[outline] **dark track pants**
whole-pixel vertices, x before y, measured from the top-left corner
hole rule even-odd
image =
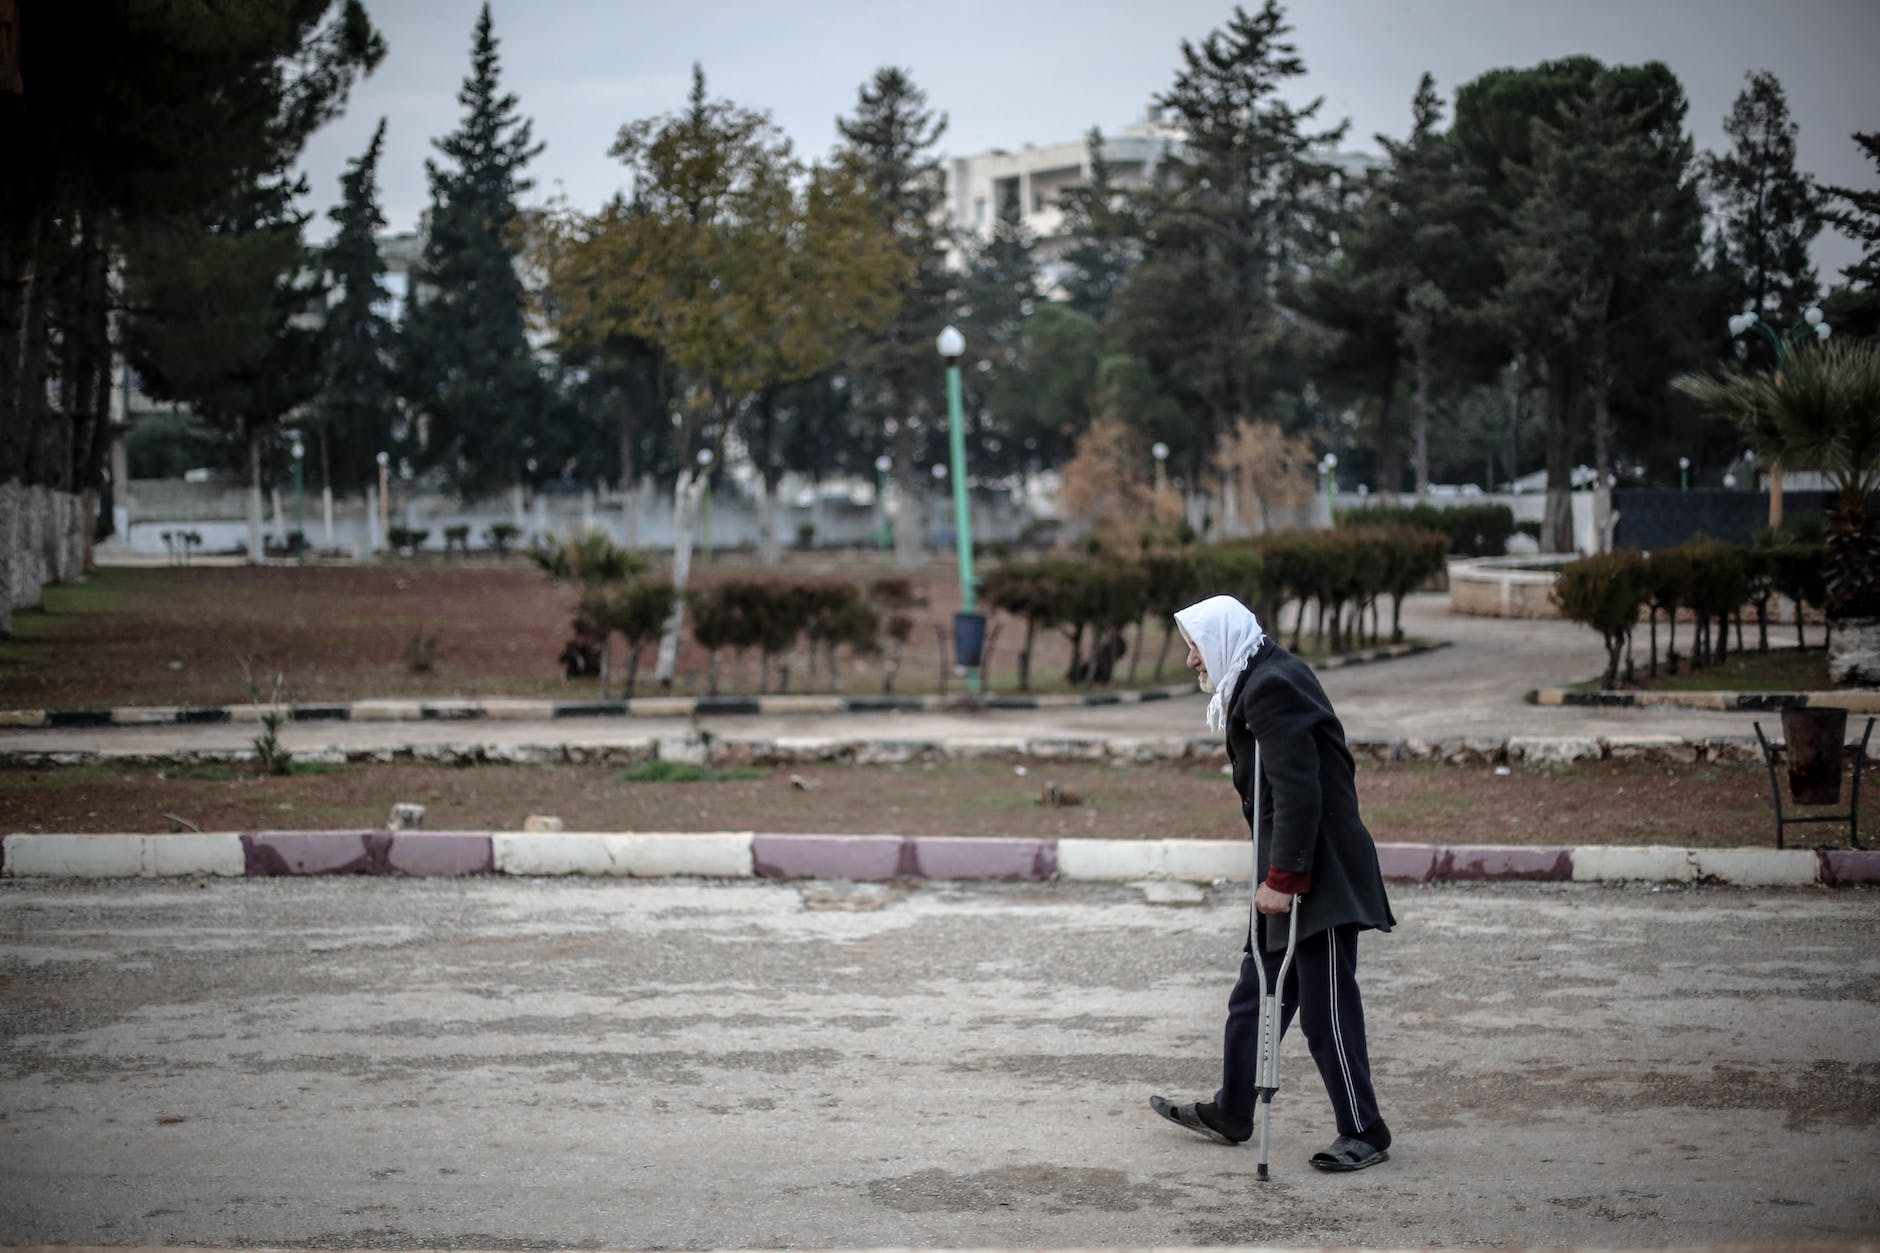
[[[1337,1129],[1341,1135],[1355,1135],[1381,1122],[1370,1075],[1361,1000],[1356,977],[1357,926],[1340,926],[1300,940],[1280,998],[1282,1036],[1296,1013],[1335,1112]],[[1225,1033],[1223,1084],[1214,1103],[1229,1115],[1253,1116],[1261,973],[1254,953],[1244,956],[1240,976],[1230,996]],[[1283,959],[1283,951],[1263,952],[1269,986]]]

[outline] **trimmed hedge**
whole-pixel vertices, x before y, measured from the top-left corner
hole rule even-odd
[[[1339,511],[1334,518],[1334,528],[1343,529],[1387,526],[1440,532],[1449,538],[1450,552],[1459,557],[1501,556],[1506,554],[1507,540],[1518,530],[1511,510],[1507,505],[1487,503],[1447,507],[1424,503],[1402,505],[1379,504]]]

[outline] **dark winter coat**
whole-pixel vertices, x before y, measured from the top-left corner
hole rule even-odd
[[[1310,889],[1299,899],[1299,933],[1302,938],[1344,923],[1389,931],[1394,925],[1372,837],[1360,818],[1355,783],[1355,765],[1339,721],[1319,681],[1307,664],[1268,639],[1254,654],[1240,678],[1230,709],[1226,739],[1236,787],[1255,840],[1257,882],[1265,882],[1271,868],[1310,876]],[[1286,926],[1263,926],[1263,945],[1270,950],[1285,948]],[[1259,758],[1258,815],[1254,814],[1256,744]]]

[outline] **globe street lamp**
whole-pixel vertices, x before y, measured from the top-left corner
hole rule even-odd
[[[1812,334],[1819,341],[1826,341],[1833,331],[1818,306],[1810,306],[1803,312],[1802,321],[1781,334],[1750,308],[1728,319],[1727,325],[1732,339],[1740,337],[1753,328],[1760,330],[1769,341],[1774,351],[1778,378],[1785,369],[1789,354]],[[1770,489],[1768,525],[1771,530],[1780,527],[1783,517],[1782,479],[1779,459],[1772,458],[1768,466]]]
[[[968,691],[976,696],[980,690],[979,666],[983,650],[985,618],[976,612],[975,587],[972,558],[971,524],[967,485],[960,364],[965,348],[965,339],[958,329],[949,324],[937,335],[936,348],[945,365],[955,519],[955,545],[958,556],[962,609],[955,619],[955,660],[968,668]]]
[[[1688,456],[1680,456],[1678,460],[1680,472],[1680,491],[1688,491],[1689,485],[1689,471],[1691,463]]]
[[[293,474],[297,508],[297,532],[295,548],[299,561],[304,564],[305,558],[306,541],[304,517],[304,491],[303,466],[305,449],[302,441],[297,434],[290,449],[293,460]]]
[[[1322,490],[1329,496],[1337,492],[1335,471],[1338,463],[1337,454],[1328,452],[1321,459],[1318,466],[1322,481]]]
[[[878,550],[885,552],[892,546],[892,533],[887,510],[887,500],[888,474],[892,466],[892,459],[884,454],[877,457],[874,464],[877,472],[877,511],[878,515],[877,538]]]
[[[1151,451],[1156,463],[1156,488],[1158,495],[1162,493],[1166,486],[1166,463],[1170,450],[1166,443],[1157,440],[1152,446]]]
[[[701,448],[695,456],[703,486],[701,497],[701,521],[703,562],[707,565],[711,564],[712,558],[711,494],[710,471],[715,458],[711,448]]]

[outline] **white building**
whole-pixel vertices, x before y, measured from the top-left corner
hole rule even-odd
[[[999,148],[946,161],[946,211],[953,226],[982,240],[988,238],[1002,213],[1014,213],[1033,235],[1047,293],[1057,288],[1056,265],[1071,246],[1059,200],[1065,191],[1089,182],[1091,160],[1085,136],[1044,145],[1024,144],[1016,151]],[[1159,167],[1181,145],[1182,131],[1164,121],[1160,110],[1152,105],[1141,119],[1103,137],[1102,154],[1112,185],[1120,190],[1141,188],[1153,184]],[[1352,180],[1383,163],[1376,155],[1333,151],[1321,156]]]

